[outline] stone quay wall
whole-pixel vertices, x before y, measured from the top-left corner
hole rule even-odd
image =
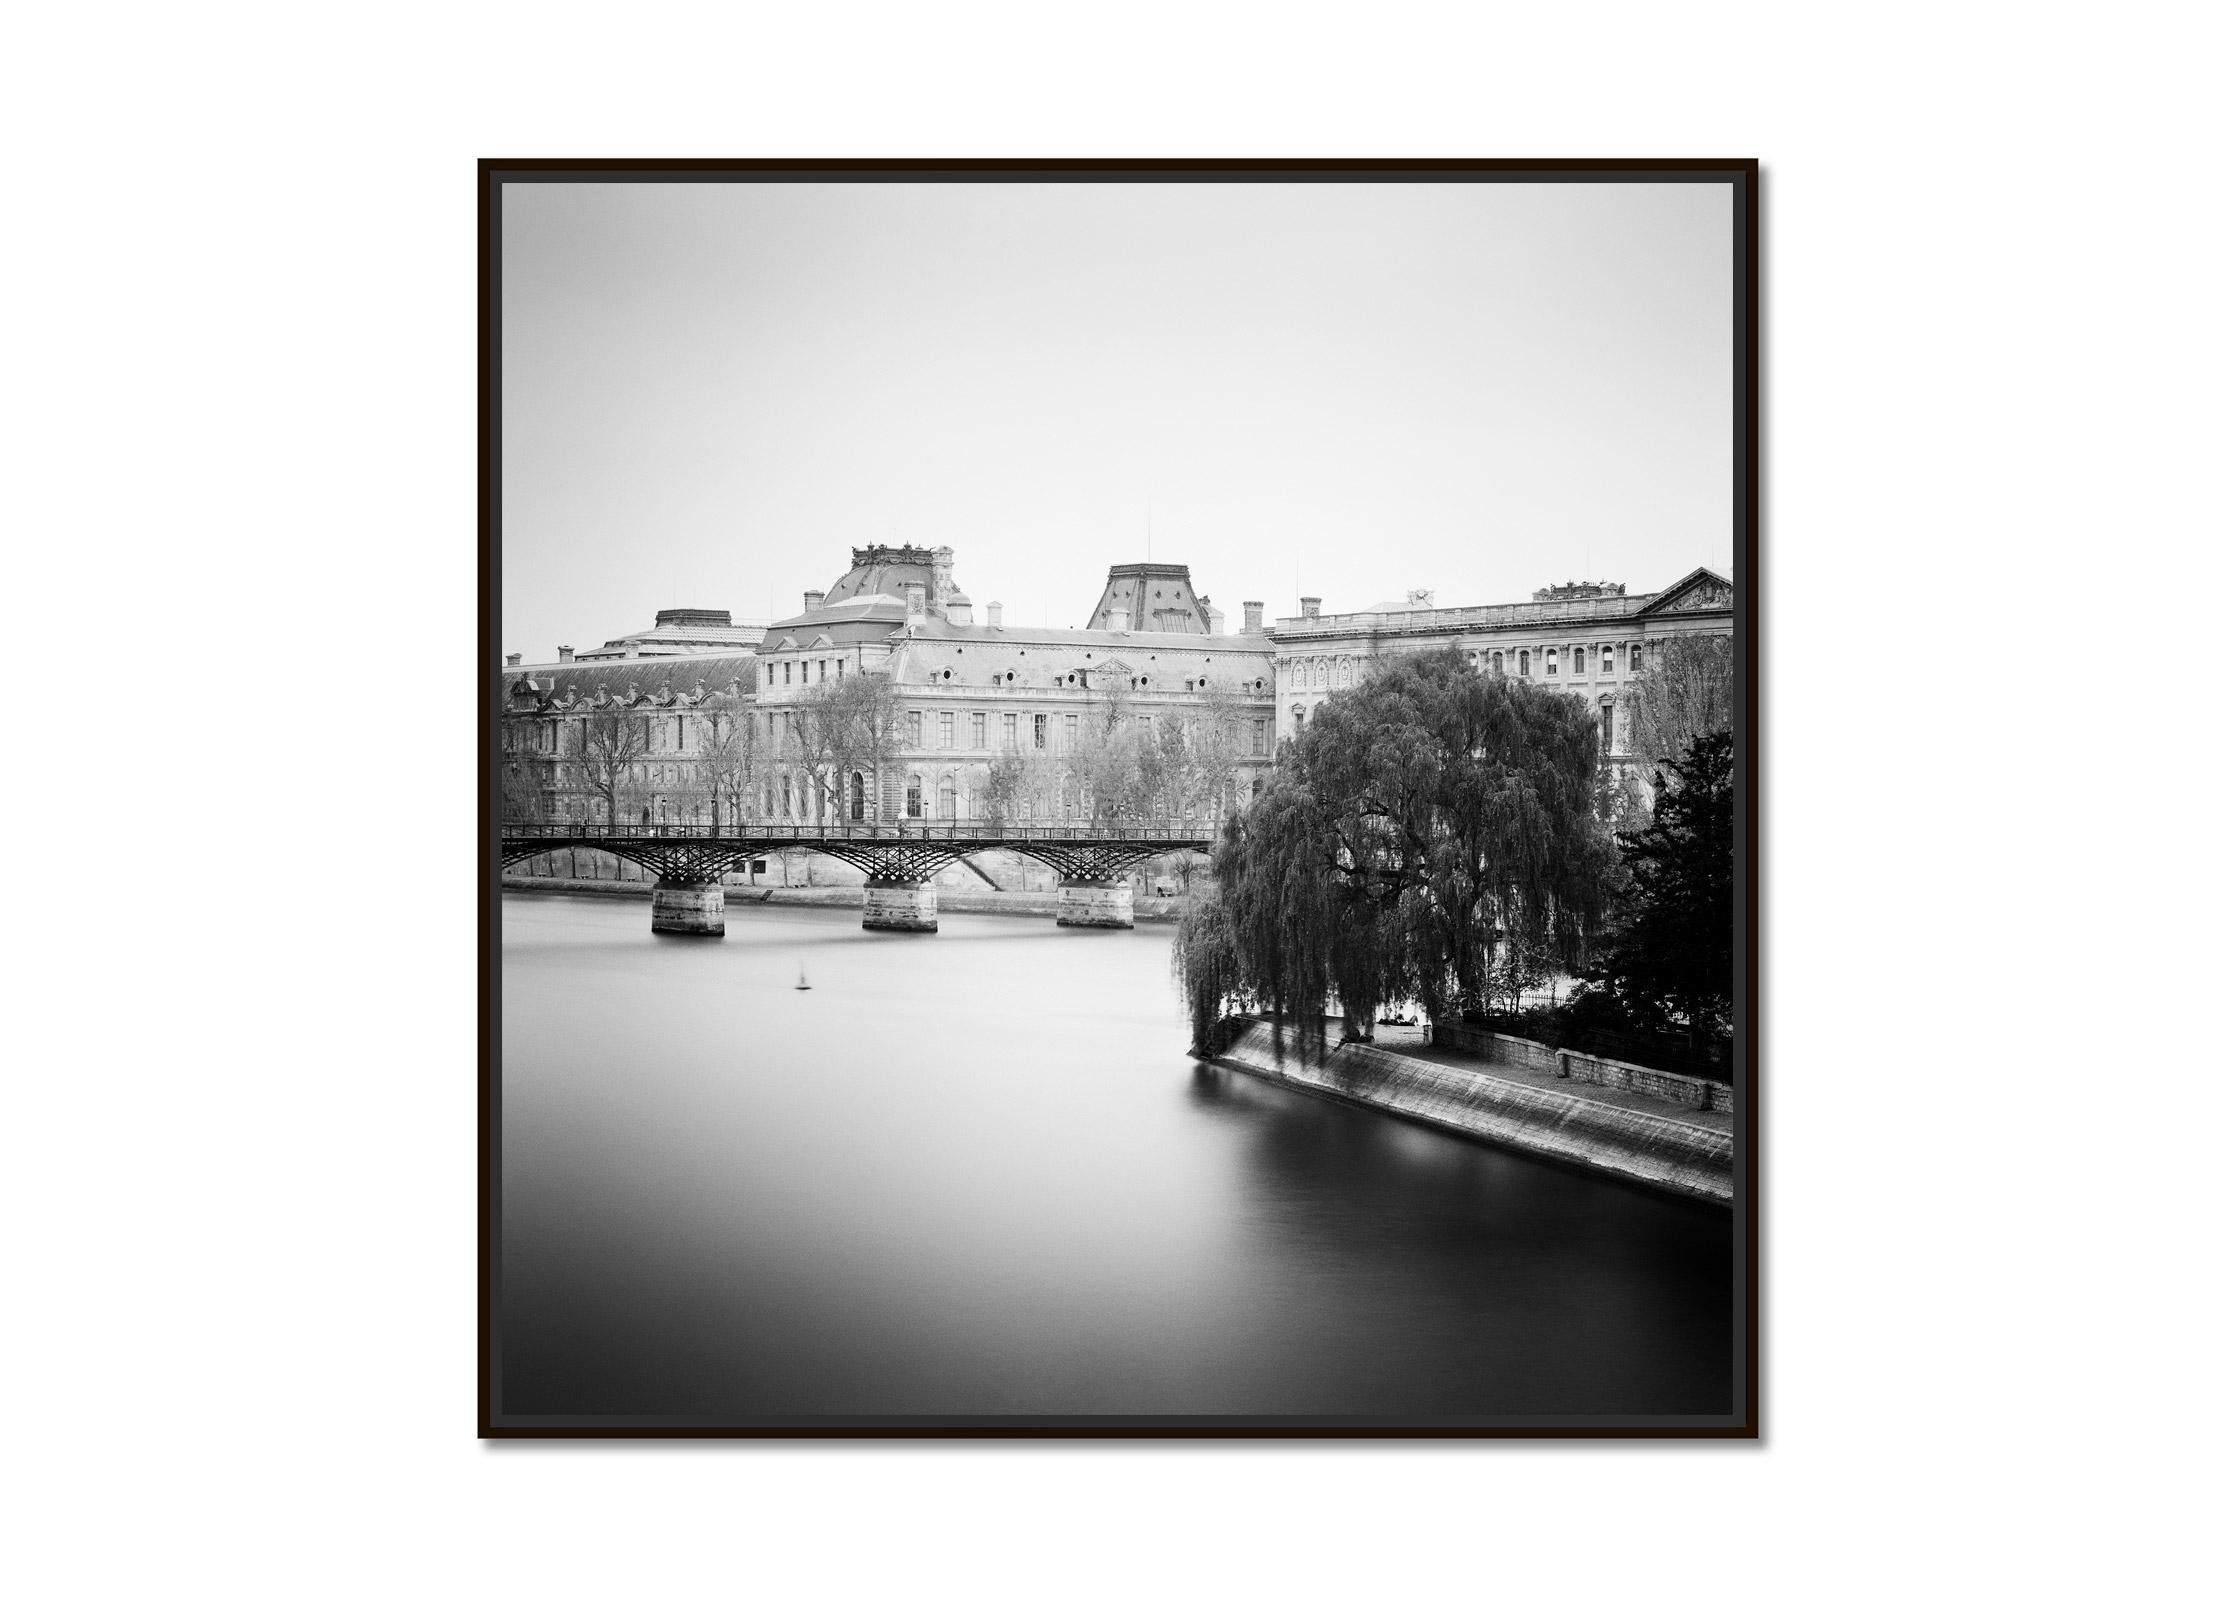
[[[1455,1022],[1440,1021],[1433,1025],[1432,1043],[1510,1068],[1534,1071],[1629,1092],[1691,1109],[1734,1113],[1732,1087],[1708,1080],[1638,1066]]]
[[[1456,1133],[1714,1204],[1733,1204],[1733,1138],[1730,1132],[1481,1074],[1464,1067],[1405,1056],[1360,1043],[1335,1046],[1316,1064],[1288,1048],[1282,1064],[1275,1061],[1273,1024],[1258,1020],[1244,1029],[1218,1058],[1221,1063],[1292,1087],[1384,1111]]]

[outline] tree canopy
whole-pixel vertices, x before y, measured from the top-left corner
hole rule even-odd
[[[1573,696],[1474,671],[1458,650],[1391,657],[1357,688],[1341,692],[1283,749],[1273,782],[1250,808],[1230,818],[1211,864],[1215,893],[1192,904],[1177,938],[1176,967],[1200,1048],[1226,1004],[1270,1010],[1319,1047],[1325,1010],[1335,995],[1350,1038],[1364,1035],[1382,1006],[1414,1002],[1432,1016],[1489,1010],[1499,990],[1505,946],[1569,963],[1580,958],[1600,915],[1614,848],[1596,813],[1601,738],[1594,712]]]

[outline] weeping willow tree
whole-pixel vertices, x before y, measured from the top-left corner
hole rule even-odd
[[[1600,734],[1593,712],[1577,698],[1506,678],[1482,677],[1453,649],[1389,659],[1358,688],[1337,694],[1284,750],[1274,781],[1250,808],[1229,818],[1211,864],[1214,893],[1192,904],[1177,935],[1175,968],[1191,1017],[1194,1047],[1205,1049],[1225,1009],[1267,1010],[1276,1016],[1279,1059],[1286,1030],[1319,1056],[1333,999],[1347,1039],[1366,1037],[1380,1007],[1413,1002],[1431,1016],[1486,1013],[1501,1000],[1511,945],[1567,965],[1579,961],[1598,922],[1614,849],[1596,813]]]

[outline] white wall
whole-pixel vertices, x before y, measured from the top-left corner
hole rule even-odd
[[[9,253],[13,683],[19,697],[117,673],[88,652],[87,596],[199,685],[193,719],[142,726],[131,761],[181,777],[176,815],[239,866],[224,882],[108,884],[98,852],[18,858],[7,1111],[10,1587],[26,1594],[1517,1594],[1708,1596],[2210,1593],[2228,1572],[2231,1038],[2190,1018],[2229,985],[2231,869],[2187,801],[2229,786],[2229,746],[2113,671],[2069,672],[2073,611],[2150,591],[2172,613],[2233,585],[2230,99],[2215,7],[1418,7],[1371,11],[1136,3],[1121,10],[657,6],[629,17],[552,7],[32,9],[15,25]],[[429,868],[470,882],[474,156],[527,153],[1754,153],[1766,159],[1769,1139],[1767,1443],[1713,1448],[1571,1445],[755,1445],[492,1448],[473,1441],[473,938],[467,895],[427,893]],[[383,819],[404,877],[275,898],[328,847],[331,820],[240,796],[349,796],[404,741],[428,750],[429,803]],[[1987,694],[1929,669],[1966,660],[1992,616],[2040,654]],[[138,782],[88,783],[69,802],[94,830],[135,820]],[[1887,1018],[1905,1019],[1907,1115],[1860,1092],[1887,1072]],[[2016,753],[2057,767],[2026,793]]]

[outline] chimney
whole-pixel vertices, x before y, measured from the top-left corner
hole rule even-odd
[[[1222,611],[1206,602],[1206,611],[1210,634],[1221,635],[1225,632],[1225,616]]]
[[[906,613],[913,618],[925,616],[926,611],[926,585],[921,581],[912,581],[905,584]]]
[[[805,590],[803,594],[803,609],[804,613],[815,611],[823,605],[823,591]]]
[[[988,626],[992,629],[1000,629],[1003,625],[1003,606],[1001,602],[989,602],[987,608]]]
[[[575,653],[572,646],[563,645],[558,647],[558,660],[563,663],[572,662]]]
[[[951,626],[971,627],[973,619],[973,610],[969,600],[954,597],[945,602],[945,618]]]
[[[1128,631],[1129,614],[1126,608],[1115,605],[1107,613],[1107,627],[1109,631],[1120,632]]]
[[[1299,602],[1301,609],[1301,616],[1307,618],[1316,618],[1320,616],[1321,597],[1301,597]]]
[[[625,645],[625,658],[634,659],[639,656],[639,643],[633,639]]]
[[[1262,633],[1263,602],[1244,602],[1242,632],[1248,635],[1257,635]]]
[[[505,655],[505,665],[510,668],[521,666],[522,658],[522,653],[515,652]]]

